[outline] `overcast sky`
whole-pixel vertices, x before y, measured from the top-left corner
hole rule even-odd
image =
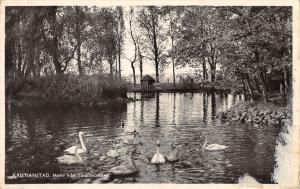
[[[124,56],[132,60],[134,56],[134,47],[129,31],[129,19],[128,14],[129,10],[129,6],[125,6],[124,8],[124,12],[125,32],[124,51]],[[150,62],[149,60],[144,58],[143,61],[143,75],[150,74],[155,74],[155,69],[154,62]],[[123,76],[127,76],[131,74],[132,74],[132,70],[131,65],[129,60],[123,57],[121,61],[122,73]],[[168,67],[164,70],[164,74],[172,76],[172,66],[171,62]],[[139,60],[137,59],[135,63],[136,75],[140,74],[139,73]],[[175,73],[180,73],[184,72],[189,68],[185,69],[181,69],[177,68]],[[171,49],[171,44],[167,44],[167,49]]]

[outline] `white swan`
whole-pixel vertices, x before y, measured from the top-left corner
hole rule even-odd
[[[77,152],[80,148],[79,148],[75,146],[75,154],[73,155],[64,155],[60,157],[56,158],[57,162],[60,164],[68,165],[79,164],[83,164],[84,162],[84,160],[79,156]]]
[[[125,134],[130,135],[135,135],[133,134],[137,133],[136,129],[132,130],[134,131],[126,131]]]
[[[69,148],[68,148],[65,150],[63,151],[67,154],[75,154],[75,150],[77,149],[77,152],[79,154],[88,152],[87,151],[87,150],[82,138],[82,136],[84,133],[80,131],[79,133],[79,137],[81,145],[81,149],[80,147],[78,150],[76,145],[75,147],[75,145]]]
[[[171,145],[171,149],[167,157],[166,158],[168,162],[174,162],[179,160],[179,154],[178,150],[173,142]]]
[[[121,142],[124,144],[134,145],[139,143],[138,139],[136,138],[141,136],[139,136],[139,132],[135,131],[134,130],[133,136],[122,137],[118,139],[121,139]]]
[[[114,158],[116,158],[120,156],[119,152],[117,150],[116,141],[114,141],[113,148],[114,149],[112,149],[107,152],[107,156]]]
[[[129,164],[126,164],[111,168],[108,172],[109,173],[110,173],[115,176],[124,176],[138,174],[139,172],[139,171],[134,161],[134,154],[136,153],[136,149],[135,149],[130,152],[130,160],[131,160]]]
[[[152,164],[158,164],[165,163],[165,159],[163,155],[161,153],[160,155],[159,149],[160,145],[160,141],[158,140],[157,140],[156,145],[156,152],[152,158],[151,161]]]
[[[204,136],[205,137],[205,141],[202,147],[203,150],[207,150],[211,151],[216,150],[223,150],[227,148],[228,148],[228,146],[217,144],[211,144],[207,145],[207,136],[205,132],[200,136]]]

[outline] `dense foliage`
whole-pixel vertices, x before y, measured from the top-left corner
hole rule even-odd
[[[51,78],[70,74],[83,76],[78,81],[83,81],[91,75],[96,74],[109,80],[121,80],[121,61],[125,58],[130,61],[135,83],[136,62],[139,61],[140,73],[141,78],[143,73],[143,62],[153,63],[156,74],[156,82],[159,82],[159,75],[170,66],[172,67],[174,88],[176,79],[181,73],[175,74],[176,68],[188,67],[192,69],[188,74],[188,78],[192,78],[193,82],[205,83],[213,87],[224,86],[244,93],[245,99],[255,99],[263,96],[265,101],[269,101],[269,93],[273,90],[270,85],[274,79],[279,83],[283,99],[291,92],[292,64],[292,7],[212,7],[190,6],[181,7],[165,6],[113,7],[56,7],[6,7],[5,65],[7,81],[16,81],[16,88],[9,91],[16,91],[20,78],[30,79]],[[124,53],[126,35],[133,46],[134,56]],[[72,81],[75,86],[77,80]]]

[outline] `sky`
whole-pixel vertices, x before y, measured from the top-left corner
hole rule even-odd
[[[125,6],[124,9],[124,13],[125,31],[124,50],[124,54],[127,58],[127,60],[124,56],[121,61],[121,65],[122,73],[123,76],[128,76],[132,74],[132,70],[130,62],[128,58],[132,60],[134,57],[134,46],[130,35],[129,28],[129,19],[128,14],[129,10],[129,6]],[[155,73],[155,69],[154,62],[150,62],[150,61],[144,58],[143,61],[143,75],[150,74],[150,75],[154,75]],[[165,73],[168,77],[172,77],[172,66],[171,62],[168,67],[165,69],[163,73]],[[135,64],[136,75],[140,74],[139,73],[139,60],[137,60]],[[176,73],[182,73],[188,70],[188,68],[186,69],[182,69],[176,68]],[[171,45],[169,42],[166,46],[167,49],[171,49]]]
[[[124,49],[124,55],[127,58],[123,57],[121,61],[122,73],[123,76],[127,76],[133,73],[132,70],[130,61],[127,59],[133,60],[134,56],[134,46],[130,35],[129,24],[129,20],[128,13],[130,8],[129,6],[125,6],[124,9],[124,20],[125,30]],[[147,61],[144,58],[143,71],[144,75],[147,74],[151,74],[155,73],[155,70],[154,63]],[[138,59],[135,64],[136,73],[139,73],[139,68],[138,66],[139,64]]]

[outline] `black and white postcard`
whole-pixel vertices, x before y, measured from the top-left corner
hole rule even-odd
[[[137,187],[166,186],[161,184],[174,184],[169,187],[210,187],[237,187],[242,186],[249,187],[296,188],[299,184],[299,80],[297,69],[299,62],[299,0],[262,2],[258,1],[209,2],[193,1],[189,2],[139,1],[86,2],[11,1],[1,2],[1,83],[3,93],[1,97],[1,139],[2,165],[1,188],[19,188],[44,187],[35,184],[47,184],[45,187],[69,186],[100,187],[109,187],[113,184],[125,184],[117,187]]]

